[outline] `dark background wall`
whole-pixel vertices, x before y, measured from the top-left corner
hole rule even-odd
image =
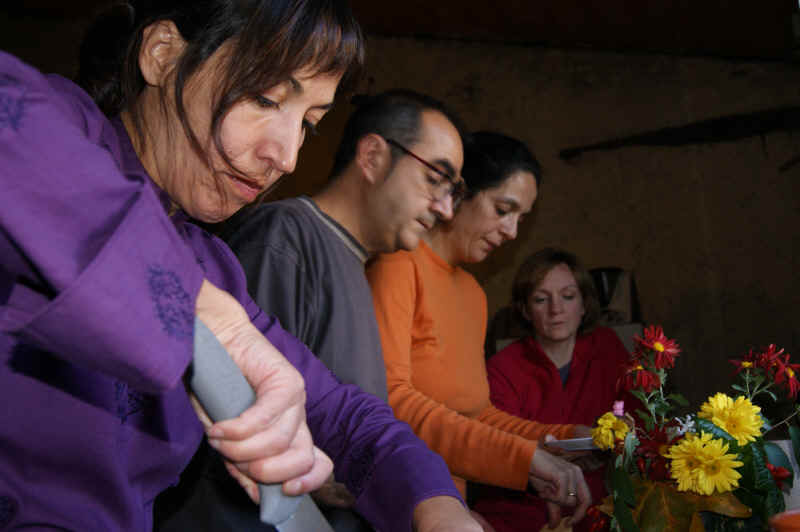
[[[546,177],[533,215],[524,221],[519,238],[473,269],[487,292],[492,313],[508,302],[512,274],[526,255],[545,245],[559,245],[578,253],[590,267],[617,266],[634,271],[645,321],[662,325],[685,348],[674,377],[693,402],[727,386],[730,367],[726,360],[751,347],[773,342],[793,353],[800,345],[797,243],[800,225],[799,166],[792,161],[800,155],[800,69],[795,59],[792,19],[797,6],[790,2],[705,2],[701,9],[696,3],[616,0],[588,7],[575,0],[544,6],[511,2],[486,10],[486,2],[407,2],[395,8],[359,0],[352,3],[369,34],[368,76],[362,91],[375,91],[397,86],[411,87],[444,99],[462,115],[470,128],[497,129],[528,141],[545,167]],[[45,70],[74,76],[79,38],[95,6],[93,2],[64,5],[42,0],[19,7],[0,7],[0,46]],[[320,137],[307,141],[296,175],[287,177],[277,194],[284,196],[314,192],[323,184],[349,105],[342,100],[323,123]],[[654,134],[609,148],[585,151],[568,160],[560,157],[562,150],[647,133]],[[705,122],[727,116],[723,124]]]

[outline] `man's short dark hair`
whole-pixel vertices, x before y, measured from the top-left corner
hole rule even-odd
[[[443,103],[429,96],[406,89],[394,89],[371,96],[355,96],[353,102],[357,107],[346,124],[340,144],[335,156],[331,176],[337,177],[354,158],[358,141],[367,134],[375,133],[385,138],[390,138],[405,146],[412,146],[419,140],[421,118],[422,112],[428,110],[439,111],[454,125],[462,139],[464,130],[460,121]],[[391,146],[393,158],[401,154],[397,148]]]

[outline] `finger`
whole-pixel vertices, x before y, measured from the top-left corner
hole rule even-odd
[[[577,505],[570,520],[570,524],[579,522],[586,514],[586,512],[592,503],[592,499],[590,490],[581,473],[576,486],[577,496]]]
[[[553,529],[557,527],[561,520],[561,507],[557,504],[553,502],[549,501],[545,501],[548,515],[548,524],[549,528]]]
[[[314,453],[314,463],[312,468],[309,472],[294,479],[284,482],[283,487],[284,493],[288,495],[298,495],[310,492],[317,489],[322,486],[331,475],[333,470],[333,464],[331,459],[322,451],[315,446],[313,449]]]
[[[211,425],[213,425],[212,421],[202,406],[197,398],[194,393],[189,393],[190,402],[194,410],[205,430],[208,430]]]
[[[315,459],[315,449],[309,433],[307,427],[298,433],[298,439],[284,452],[263,458],[245,462],[235,462],[238,469],[252,478],[263,483],[278,483],[304,476],[313,470]]]
[[[255,481],[254,481],[245,475],[231,463],[227,461],[223,461],[226,468],[229,473],[242,487],[251,499],[257,504],[260,502],[260,495],[258,487]]]
[[[248,438],[260,432],[279,425],[290,434],[294,433],[305,418],[305,396],[304,391],[298,395],[293,389],[285,390],[281,388],[282,384],[276,382],[274,386],[267,390],[256,390],[257,398],[252,405],[238,416],[234,418],[217,422],[209,429],[209,436],[220,440],[240,441]]]
[[[212,426],[208,431],[210,444],[230,460],[234,462],[244,462],[277,455],[287,452],[291,446],[307,440],[298,439],[298,434],[305,425],[305,410],[299,407],[287,409],[280,418],[274,420],[270,425],[265,418],[258,431],[247,429],[235,434],[229,427],[242,427],[232,423],[224,426],[223,434],[231,437],[220,437],[215,430],[221,423]],[[254,405],[243,416],[248,412],[258,410],[260,406]],[[307,441],[307,452],[311,454],[311,442]],[[228,420],[223,423],[235,422],[243,418],[241,417],[234,420]]]

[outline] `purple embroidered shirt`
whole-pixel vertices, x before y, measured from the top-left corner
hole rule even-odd
[[[308,421],[317,444],[335,461],[337,475],[357,496],[357,509],[382,531],[409,530],[412,510],[419,501],[437,495],[458,496],[443,461],[416,438],[406,425],[395,420],[388,405],[352,386],[341,385],[310,352],[249,300],[241,267],[226,246],[179,215],[168,218],[165,208],[166,197],[155,188],[137,158],[120,121],[108,121],[82,90],[61,77],[45,75],[0,51],[0,406],[0,529],[26,526],[87,531],[146,531],[152,529],[152,504],[156,494],[176,482],[202,437],[202,430],[180,381],[191,359],[194,302],[203,277],[232,293],[244,306],[256,325],[306,377]]]

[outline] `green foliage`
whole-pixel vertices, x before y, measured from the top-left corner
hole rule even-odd
[[[613,497],[613,515],[617,522],[617,525],[625,532],[640,532],[633,520],[631,509],[636,503],[633,486],[630,475],[622,468],[614,468],[611,472],[611,486],[613,486],[612,499]]]
[[[639,445],[639,440],[636,436],[634,431],[630,431],[626,436],[624,442],[624,450],[622,456],[624,457],[623,466],[626,471],[632,471],[634,467],[635,452]]]
[[[738,450],[738,444],[736,443],[736,439],[727,432],[717,426],[707,419],[697,418],[695,422],[696,432],[705,432],[711,434],[716,438],[722,439],[729,444],[729,448],[731,451]],[[731,443],[737,447],[734,449]]]
[[[681,406],[688,406],[689,404],[688,400],[682,395],[678,393],[668,394],[667,399]]]
[[[792,423],[789,427],[789,433],[792,445],[792,447],[796,463],[800,463],[800,428],[796,425]]]
[[[764,449],[768,462],[777,467],[782,467],[791,473],[793,470],[789,458],[780,446],[772,442],[766,441],[764,443]],[[783,482],[791,489],[793,485],[794,475],[792,475]]]
[[[769,517],[785,509],[785,504],[782,492],[778,489],[772,476],[766,466],[768,462],[774,465],[781,465],[768,458],[768,453],[774,456],[776,461],[788,460],[783,452],[777,445],[758,440],[741,449],[740,455],[743,465],[739,470],[742,475],[739,488],[734,493],[741,502],[751,508],[754,514],[758,516],[765,525]]]

